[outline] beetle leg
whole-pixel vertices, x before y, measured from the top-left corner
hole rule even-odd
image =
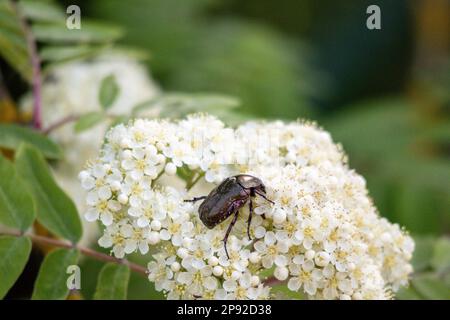
[[[268,199],[265,195],[256,190],[255,189],[256,194],[257,194],[269,202],[273,204],[275,204],[272,200]]]
[[[203,200],[207,198],[207,196],[202,196],[200,197],[194,197],[193,199],[189,199],[183,201],[185,202],[196,202],[200,200]]]
[[[230,233],[233,227],[236,222],[238,217],[239,211],[240,210],[236,209],[233,219],[230,224],[226,232],[224,239],[223,238],[225,252],[227,256],[228,260],[229,259],[229,255],[227,249],[227,241]]]
[[[247,232],[249,240],[251,240],[250,231],[251,222],[253,214],[253,205],[251,197],[249,200],[249,210],[248,225]]]

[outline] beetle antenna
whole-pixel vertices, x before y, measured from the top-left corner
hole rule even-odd
[[[276,203],[266,197],[265,195],[256,190],[255,189],[256,194],[257,194],[269,202],[273,204],[274,204]]]
[[[195,197],[192,199],[187,199],[183,201],[185,202],[194,202],[194,203],[200,200],[203,200],[207,198],[207,196],[203,196],[199,197]]]
[[[227,243],[228,242],[224,241],[224,248],[228,261],[229,259],[229,255],[227,249]]]

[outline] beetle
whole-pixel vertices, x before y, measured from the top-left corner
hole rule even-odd
[[[251,240],[250,233],[250,229],[253,212],[253,207],[252,198],[258,195],[273,204],[274,202],[270,200],[265,196],[266,192],[265,186],[260,179],[251,175],[243,174],[239,174],[225,179],[206,196],[196,197],[189,200],[183,200],[186,202],[195,202],[204,200],[200,205],[198,210],[200,218],[204,225],[210,229],[213,228],[231,216],[234,215],[223,240],[225,252],[228,258],[227,243],[228,237],[233,227],[237,220],[240,210],[248,201],[249,205],[249,213],[247,231],[248,238]]]

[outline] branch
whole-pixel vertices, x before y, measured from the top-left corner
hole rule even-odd
[[[30,238],[32,242],[44,244],[62,248],[72,249],[76,249],[85,255],[101,261],[127,265],[131,270],[146,277],[147,277],[147,273],[146,268],[142,266],[129,261],[125,259],[119,259],[109,255],[96,251],[92,249],[71,244],[70,242],[66,241],[38,235],[30,234],[23,234],[19,231],[2,231],[0,235],[6,235],[18,237],[22,236],[26,236]]]
[[[46,128],[41,131],[46,135],[47,135],[54,130],[59,128],[64,125],[71,122],[76,121],[80,118],[80,115],[71,114],[51,124]]]
[[[274,286],[278,285],[286,283],[284,282],[286,281],[282,281],[277,279],[273,276],[266,278],[263,282],[264,285],[269,286]]]
[[[33,111],[33,124],[35,128],[40,130],[42,127],[42,106],[41,95],[42,81],[40,60],[37,48],[36,41],[28,24],[25,18],[21,13],[17,5],[16,1],[10,1],[11,5],[16,13],[20,21],[21,27],[24,33],[26,40],[29,53],[30,61],[32,68],[32,76],[33,96],[34,100]]]
[[[188,182],[186,186],[187,191],[189,191],[205,174],[203,171],[202,173],[198,174],[199,175],[195,178],[191,179],[192,180]]]
[[[65,116],[51,124],[46,128],[42,129],[42,133],[46,134],[47,135],[53,131],[69,123],[74,122],[78,120],[83,116],[86,114],[70,114],[66,116]],[[122,115],[118,115],[105,113],[105,116],[109,119],[114,120],[120,117]]]

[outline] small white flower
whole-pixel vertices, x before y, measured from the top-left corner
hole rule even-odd
[[[309,123],[246,123],[234,130],[226,127],[217,119],[204,115],[194,115],[177,122],[154,120],[136,120],[127,126],[120,125],[109,132],[100,156],[80,174],[81,184],[88,190],[86,218],[90,220],[100,219],[106,227],[98,245],[111,249],[113,254],[119,258],[136,251],[146,255],[151,245],[154,259],[148,266],[149,280],[155,282],[156,290],[167,292],[167,299],[266,299],[271,297],[270,290],[259,278],[260,273],[272,269],[275,279],[286,281],[290,290],[304,292],[310,299],[385,299],[391,297],[389,292],[407,284],[412,269],[410,262],[415,242],[397,226],[380,217],[368,197],[364,180],[346,166],[341,149],[332,142],[330,135]],[[199,205],[184,200],[209,192],[225,178],[239,173],[247,173],[260,178],[266,186],[266,195],[274,204],[257,195],[252,198],[254,215],[247,235],[250,210],[248,204],[239,210],[236,222],[227,239],[227,255],[224,248],[224,237],[232,217],[210,229],[203,224],[198,213]],[[196,180],[195,192],[187,191]]]
[[[271,230],[265,234],[264,241],[257,241],[255,244],[255,248],[257,252],[261,255],[261,259],[262,265],[266,268],[270,268],[273,264],[277,258],[281,257],[284,254],[288,252],[288,243],[285,241],[277,241],[275,234]]]
[[[121,209],[121,206],[119,202],[115,200],[106,198],[109,195],[101,190],[97,193],[91,193],[88,196],[88,204],[93,207],[90,207],[85,214],[86,221],[96,221],[100,216],[100,219],[105,226],[108,226],[112,224],[114,218],[113,214]]]

